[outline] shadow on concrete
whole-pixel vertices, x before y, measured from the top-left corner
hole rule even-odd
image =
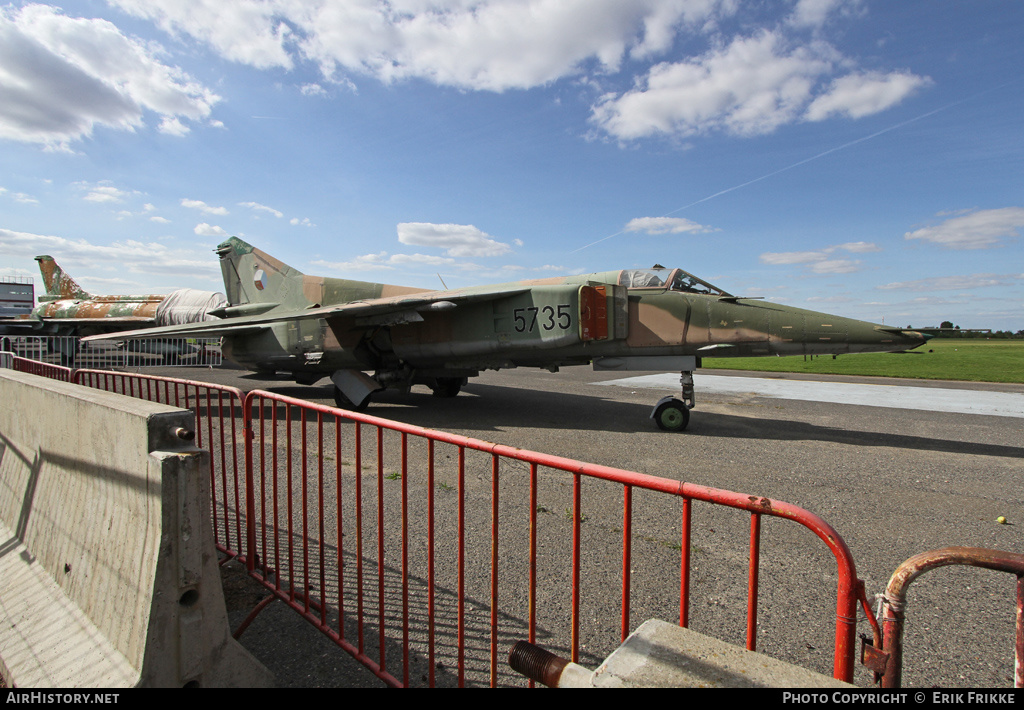
[[[470,383],[457,398],[435,398],[426,390],[407,393],[391,391],[377,393],[365,413],[414,425],[443,430],[473,430],[483,434],[511,428],[567,429],[567,422],[585,422],[586,430],[628,433],[659,433],[649,415],[656,398],[652,396],[650,405],[633,404],[602,397]],[[702,411],[699,407],[693,411],[688,431],[664,436],[702,436],[731,439],[739,438],[774,441],[814,441],[869,447],[895,447],[901,449],[1015,458],[1024,458],[1024,446],[965,442],[939,437],[918,436],[872,431],[856,431],[799,421],[763,417],[739,416]],[[271,388],[276,392],[307,400],[319,389],[320,396],[331,397],[330,389],[292,386]]]

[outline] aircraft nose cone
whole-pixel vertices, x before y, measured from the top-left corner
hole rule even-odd
[[[833,318],[831,322],[835,324],[837,329],[845,329],[849,349],[845,352],[855,353],[874,352],[896,352],[910,350],[921,346],[928,340],[927,336],[921,332],[856,320]]]

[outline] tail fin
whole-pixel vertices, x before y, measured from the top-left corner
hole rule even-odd
[[[34,258],[38,262],[47,296],[71,299],[87,300],[93,297],[78,285],[71,276],[64,272],[50,255],[39,255]]]
[[[220,258],[225,291],[230,306],[250,304],[279,304],[302,308],[311,304],[304,294],[304,274],[236,237],[232,237],[217,247],[216,251]]]

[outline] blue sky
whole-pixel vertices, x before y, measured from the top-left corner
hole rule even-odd
[[[1024,329],[1024,6],[1016,0],[975,2],[804,0],[768,3],[733,0],[111,0],[47,4],[15,3],[0,7],[0,275],[38,275],[32,256],[49,252],[86,288],[98,293],[165,292],[180,287],[222,290],[214,245],[235,234],[307,273],[428,287],[457,286],[659,264],[681,267],[731,292],[893,325]]]

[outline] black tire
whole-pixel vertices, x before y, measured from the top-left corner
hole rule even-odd
[[[689,410],[680,400],[672,400],[659,406],[654,413],[654,418],[659,428],[664,431],[680,432],[686,429],[689,419]]]
[[[362,412],[366,410],[370,401],[370,396],[368,396],[358,405],[354,404],[342,391],[341,389],[336,386],[334,388],[334,396],[337,408],[343,409],[351,411]]]
[[[432,389],[434,397],[447,398],[454,397],[458,395],[461,389],[463,382],[462,378],[436,378],[434,386]]]

